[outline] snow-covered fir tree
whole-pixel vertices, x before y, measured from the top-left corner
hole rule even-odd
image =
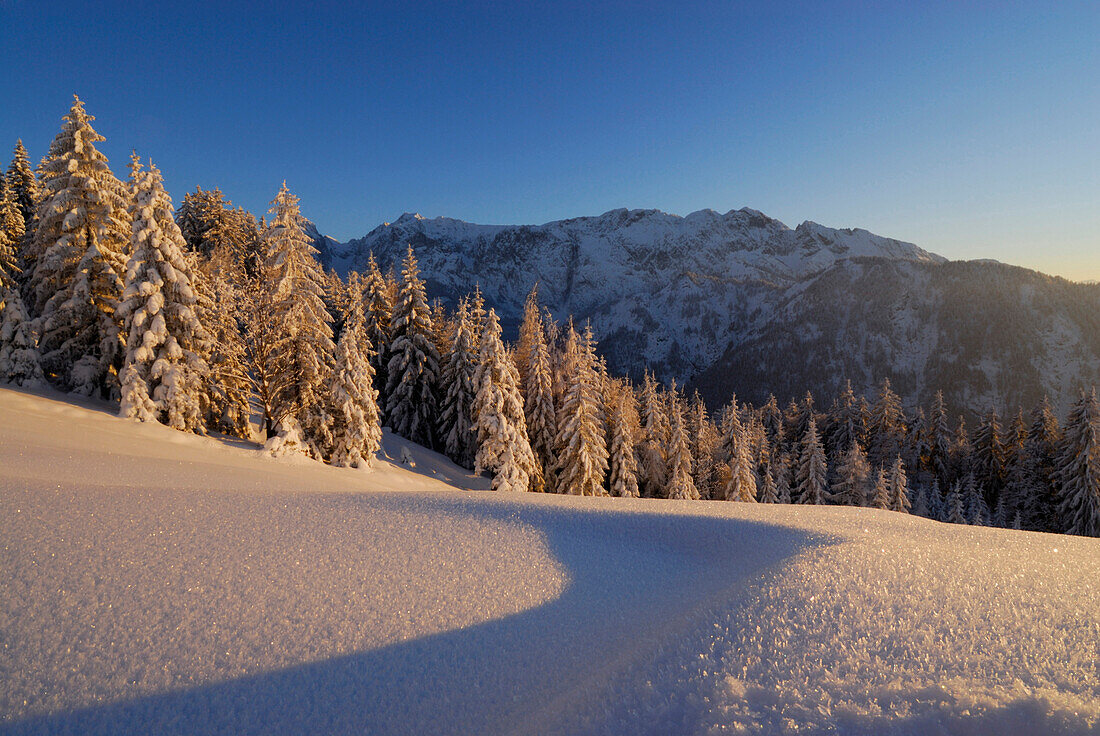
[[[556,441],[557,461],[554,474],[559,492],[566,494],[592,496],[605,494],[603,483],[607,468],[607,445],[600,414],[600,389],[591,330],[587,327],[582,336],[578,336],[571,323],[567,329],[563,353],[563,363],[565,391],[558,413],[558,429]]]
[[[194,251],[186,254],[189,262],[196,261],[198,266],[193,269],[193,285],[197,298],[196,308],[199,318],[209,337],[209,348],[204,355],[208,368],[206,386],[206,423],[209,429],[248,439],[251,438],[252,382],[248,367],[248,348],[241,331],[243,294],[245,279],[243,267],[239,274],[241,288],[228,276],[225,268],[218,265],[218,250],[213,256],[204,262]]]
[[[474,404],[476,393],[474,378],[480,357],[474,352],[466,299],[461,300],[457,311],[453,341],[443,366],[441,387],[442,397],[439,432],[444,452],[460,466],[473,469],[477,447],[477,436],[474,421]]]
[[[831,503],[853,506],[862,506],[866,504],[869,494],[869,484],[871,477],[871,467],[863,450],[857,441],[853,441],[846,452],[842,456],[840,464],[836,467],[835,478],[828,499]]]
[[[816,423],[811,417],[802,440],[796,475],[798,502],[804,504],[822,504],[826,503],[827,483],[827,465],[824,448],[817,431]]]
[[[905,442],[905,429],[906,423],[899,396],[893,391],[889,379],[884,379],[879,391],[879,396],[872,409],[870,423],[869,445],[867,452],[869,461],[876,466],[886,466],[893,462],[894,458],[903,453]]]
[[[475,390],[474,409],[477,446],[474,470],[478,473],[492,473],[492,489],[506,491],[541,491],[541,480],[538,467],[527,436],[518,372],[501,339],[501,329],[494,310],[489,309],[480,342],[479,361],[474,377]]]
[[[929,449],[931,454],[930,461],[932,472],[942,485],[946,486],[952,482],[951,462],[952,435],[947,412],[943,392],[938,390],[934,396],[932,406],[928,417]]]
[[[19,254],[25,237],[25,221],[8,179],[0,176],[0,289],[11,288],[15,286],[21,271]]]
[[[729,468],[728,478],[722,490],[724,501],[756,502],[757,491],[750,437],[740,421],[736,398],[728,406],[723,415],[723,429],[722,450]]]
[[[526,388],[529,383],[529,377],[532,367],[536,342],[545,340],[541,309],[538,302],[538,285],[536,284],[529,293],[525,301],[515,349],[515,359],[521,382],[521,387],[526,400]]]
[[[192,271],[184,257],[185,242],[174,220],[171,201],[163,187],[161,174],[155,166],[143,171],[135,156],[132,166],[131,184],[133,195],[130,212],[132,224],[132,252],[125,270],[125,285],[117,315],[123,324],[127,348],[120,377],[121,393],[120,416],[147,421],[160,421],[178,430],[202,432],[205,428],[202,415],[203,391],[207,368],[202,356],[207,336],[196,311],[197,298],[192,286]]]
[[[94,130],[81,102],[77,97],[52,145],[43,170],[44,197],[37,211],[38,225],[26,258],[35,264],[28,290],[31,300],[26,303],[40,317],[40,351],[45,375],[63,389],[90,396],[93,392],[106,396],[118,389],[116,372],[124,350],[116,310],[123,285],[122,277],[129,252],[130,230],[125,187],[110,171],[106,157],[94,146],[105,139]]]
[[[966,512],[966,508],[961,481],[956,481],[948,495],[946,503],[946,511],[944,520],[949,523],[956,524],[969,524]]]
[[[762,481],[761,497],[760,499],[762,503],[779,503],[779,494],[771,463],[769,463],[765,468]]]
[[[973,438],[972,449],[972,464],[971,469],[987,503],[995,503],[1000,493],[1005,475],[1005,459],[1004,436],[996,410],[991,411],[982,417]]]
[[[664,495],[668,482],[668,458],[666,450],[670,440],[670,429],[666,403],[662,400],[661,393],[652,375],[646,370],[640,393],[639,401],[641,409],[642,435],[640,446],[640,477],[642,490],[648,497],[660,497]]]
[[[542,472],[547,491],[557,492],[557,482],[554,474],[556,438],[558,423],[551,371],[551,356],[541,322],[540,329],[531,334],[531,343],[525,389],[525,413],[529,438]]]
[[[440,359],[433,340],[433,331],[424,283],[420,278],[417,262],[411,244],[404,259],[398,298],[394,308],[391,325],[392,337],[389,362],[387,368],[386,415],[395,432],[408,439],[434,449],[434,441],[437,406],[436,394],[440,371]]]
[[[788,452],[784,451],[777,456],[773,471],[776,485],[778,501],[780,503],[788,504],[792,503],[792,487],[793,461]]]
[[[5,179],[11,188],[25,226],[27,233],[32,233],[38,205],[41,195],[38,182],[30,163],[28,155],[21,139],[19,139],[13,151],[13,157],[8,167]]]
[[[989,526],[991,521],[991,515],[983,493],[974,474],[970,472],[966,477],[963,485],[967,514],[967,520],[969,524],[974,525]]]
[[[375,386],[381,393],[387,385],[387,369],[390,357],[389,350],[392,338],[391,327],[393,308],[393,302],[389,285],[379,269],[372,253],[369,257],[367,270],[362,279],[364,306],[364,325],[367,338],[374,349],[369,358],[375,372]],[[471,337],[475,339],[471,326]]]
[[[334,418],[332,461],[334,465],[353,467],[369,467],[374,456],[381,446],[381,423],[377,403],[377,393],[373,385],[373,369],[363,353],[370,349],[363,327],[361,294],[356,289],[350,292],[344,329],[337,345],[332,381],[332,406]]]
[[[296,429],[281,420],[293,416],[302,432],[302,440],[310,446],[311,454],[318,458],[326,457],[332,448],[331,430],[333,418],[329,397],[335,347],[332,341],[331,317],[324,304],[325,277],[314,256],[317,252],[310,239],[302,230],[298,198],[291,193],[284,182],[270,209],[271,220],[263,236],[266,254],[263,270],[267,295],[265,320],[269,322],[273,337],[269,349],[273,385],[267,410],[275,425],[288,429]]]
[[[33,324],[26,311],[19,291],[14,285],[6,289],[0,286],[0,381],[6,381],[18,386],[38,386],[44,382]]]
[[[687,430],[685,424],[683,406],[673,383],[672,390],[668,392],[668,415],[670,419],[670,437],[668,451],[668,485],[666,494],[668,498],[680,500],[698,500],[700,495],[694,484],[691,469],[692,458]]]
[[[1055,472],[1060,498],[1060,513],[1065,533],[1095,537],[1100,536],[1100,405],[1094,388],[1090,393],[1084,393],[1074,405],[1066,423]]]
[[[870,507],[881,510],[889,510],[891,506],[891,496],[889,480],[885,469],[880,467],[876,472],[870,500]]]
[[[636,453],[636,438],[640,429],[640,421],[632,388],[628,383],[615,381],[609,404],[609,484],[610,495],[618,497],[639,497],[638,473]]]
[[[889,481],[890,509],[897,512],[909,513],[911,507],[911,502],[909,496],[908,480],[902,459],[899,455],[894,461],[889,472]]]

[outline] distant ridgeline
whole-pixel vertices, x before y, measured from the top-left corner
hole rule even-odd
[[[721,214],[707,210],[680,217],[653,210],[621,210],[533,226],[485,226],[444,218],[425,219],[409,213],[335,249],[332,263],[338,270],[363,269],[371,252],[385,271],[399,263],[409,243],[416,249],[429,294],[453,306],[475,281],[499,315],[508,335],[514,335],[527,291],[537,282],[540,298],[558,320],[591,321],[611,371],[638,380],[647,368],[665,383],[674,378],[699,393],[714,411],[734,392],[760,405],[773,393],[783,403],[806,392],[833,396],[850,380],[857,391],[870,392],[886,377],[911,410],[942,389],[949,409],[972,419],[994,407],[1004,413],[1048,398],[1059,413],[1067,411],[1081,389],[1100,382],[1100,288],[994,262],[951,262],[912,245],[859,230],[837,230],[806,222],[794,229],[758,212],[744,209]]]
[[[22,386],[48,382],[61,390],[117,401],[120,415],[199,433],[217,431],[250,438],[252,407],[262,407],[266,449],[273,454],[299,453],[340,466],[368,466],[378,450],[382,425],[491,478],[494,490],[778,503],[865,505],[949,521],[1100,536],[1100,409],[1094,389],[1100,352],[1100,289],[998,264],[949,263],[914,246],[856,230],[834,231],[808,222],[793,230],[752,210],[676,217],[653,211],[620,211],[533,227],[490,227],[410,215],[332,251],[345,276],[320,268],[317,235],[284,182],[264,223],[230,203],[219,190],[196,190],[175,211],[156,167],[133,158],[126,183],[112,174],[83,104],[77,99],[36,172],[20,142],[0,192],[0,380]],[[995,409],[1007,402],[1030,407],[1001,418]],[[502,320],[517,338],[511,346],[502,339]]]

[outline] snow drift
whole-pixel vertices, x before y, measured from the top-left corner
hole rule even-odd
[[[941,524],[899,514],[862,509],[588,498],[468,492],[485,484],[434,454],[413,446],[414,467],[399,464],[403,443],[387,435],[384,455],[370,472],[264,458],[256,448],[120,420],[93,405],[77,406],[66,398],[0,389],[0,733],[710,733],[1094,733],[1099,723],[1100,547],[1097,540]]]

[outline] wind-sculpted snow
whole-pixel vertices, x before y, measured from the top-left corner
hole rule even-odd
[[[411,456],[415,466],[402,467],[382,457],[369,472],[263,458],[257,450],[120,420],[94,407],[0,389],[0,733],[160,734],[271,733],[867,733],[1095,734],[1099,719],[1100,553],[1096,540],[946,525],[869,509],[589,498],[461,491],[452,486],[486,486],[433,453],[386,436],[387,457]]]
[[[768,520],[788,527],[831,531],[834,543],[809,548],[787,564],[764,575],[734,599],[703,616],[695,633],[671,643],[653,662],[620,678],[601,700],[605,709],[571,721],[568,731],[579,733],[914,734],[1096,734],[1100,725],[1100,545],[1095,539],[948,525],[872,509],[742,507],[738,516]]]

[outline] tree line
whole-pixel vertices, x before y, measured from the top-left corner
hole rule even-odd
[[[639,386],[609,374],[590,327],[556,322],[531,291],[515,343],[504,342],[499,320],[476,286],[452,308],[430,301],[411,245],[397,273],[369,260],[365,274],[323,272],[295,197],[284,184],[260,221],[213,189],[188,193],[175,211],[158,169],[132,156],[127,181],[117,179],[94,144],[103,141],[77,98],[36,170],[19,141],[0,191],[0,379],[19,385],[50,383],[61,390],[118,401],[120,416],[159,422],[183,431],[251,436],[251,417],[260,414],[269,453],[299,453],[340,466],[367,466],[380,446],[383,423],[405,438],[444,453],[463,467],[491,475],[493,489],[634,497],[870,506],[947,521],[1100,536],[1100,407],[1094,390],[1082,395],[1062,425],[1047,402],[1007,419],[989,410],[973,430],[949,417],[941,392],[910,415],[885,380],[872,402],[847,387],[825,407],[809,394],[781,409],[773,396],[760,407],[732,400],[713,418],[700,398],[646,376]]]

